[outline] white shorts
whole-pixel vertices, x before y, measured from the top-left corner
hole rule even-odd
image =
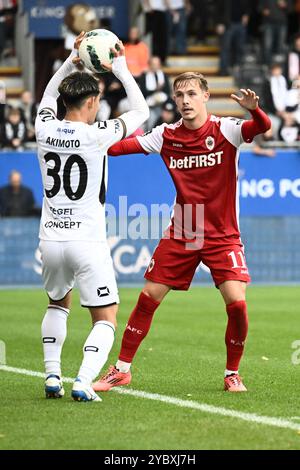
[[[80,292],[80,299],[82,307],[97,307],[106,306],[119,302],[118,292],[110,250],[107,242],[96,242],[66,241],[62,242],[41,240],[39,246],[42,257],[42,274],[45,288],[50,298],[55,301],[62,300],[66,295],[74,286],[75,280]]]

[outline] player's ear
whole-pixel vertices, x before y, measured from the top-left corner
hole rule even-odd
[[[204,102],[207,102],[209,100],[210,96],[210,92],[209,91],[205,91],[203,95],[204,97]]]
[[[92,108],[94,104],[95,98],[94,96],[91,96],[87,98],[86,102],[89,109],[91,109]]]
[[[177,108],[177,100],[176,102],[177,98],[175,94],[173,94],[173,101],[174,101],[176,105],[176,110]]]

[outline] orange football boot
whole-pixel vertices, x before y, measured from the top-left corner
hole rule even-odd
[[[97,392],[102,391],[109,391],[112,387],[130,384],[131,380],[131,372],[123,373],[118,370],[115,366],[110,366],[108,372],[99,379],[99,380],[92,384],[93,390]]]
[[[232,374],[230,375],[225,377],[224,380],[224,389],[225,391],[234,392],[243,392],[247,391],[247,390],[238,374]]]

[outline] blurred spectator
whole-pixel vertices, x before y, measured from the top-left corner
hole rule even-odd
[[[35,120],[37,113],[37,104],[33,101],[32,93],[28,90],[24,90],[21,96],[21,102],[19,108],[21,112],[21,118],[25,124],[27,129],[27,139],[31,141],[34,140],[35,135],[34,126]]]
[[[140,39],[140,33],[138,27],[132,27],[129,32],[129,41],[125,46],[126,61],[129,69],[136,79],[138,79],[144,71],[148,69],[149,50],[148,46]],[[112,118],[116,117],[125,110],[124,112],[128,111],[128,103],[125,91],[120,81],[112,74],[104,74],[103,79],[105,83],[105,102],[104,107],[109,106],[111,110],[110,117]],[[101,108],[100,104],[100,113],[102,113]]]
[[[292,113],[299,125],[300,123],[300,73],[299,76],[293,80],[290,91],[289,89],[288,91],[287,98],[287,111],[292,112]]]
[[[148,47],[145,43],[140,40],[140,33],[138,27],[132,27],[129,32],[129,43],[125,44],[125,50],[126,60],[128,67],[130,71],[133,75],[138,83],[140,83],[141,76],[148,68],[149,54],[150,56]],[[127,98],[123,87],[121,87],[121,93],[117,108],[117,115],[119,115],[129,111],[129,103]],[[117,81],[115,85],[117,87]]]
[[[84,3],[79,2],[70,5],[66,8],[66,12],[64,20],[64,24],[66,25],[65,40],[65,49],[68,51],[72,50],[75,40],[76,36],[82,31],[87,32],[94,29],[99,28],[99,21],[97,18],[95,10],[90,6]]]
[[[254,139],[254,144],[253,153],[256,155],[270,157],[275,157],[276,155],[275,149],[273,148],[268,147],[269,143],[274,141],[274,138],[272,128],[271,128],[263,134],[261,134],[257,135]]]
[[[150,116],[147,122],[147,128],[151,129],[158,118],[160,114],[162,105],[166,102],[170,94],[170,87],[169,80],[165,73],[162,71],[160,58],[155,56],[150,59],[149,64],[149,70],[141,76],[140,81],[140,87],[150,109]]]
[[[6,96],[6,85],[4,81],[0,81],[0,129],[4,123],[5,117]]]
[[[182,55],[186,54],[187,40],[186,36],[187,24],[187,20],[191,10],[191,5],[190,0],[166,0],[168,8],[168,25],[169,35],[168,54]]]
[[[260,0],[259,5],[259,9],[262,14],[263,47],[264,63],[268,65],[272,64],[272,54],[281,54],[285,52],[287,38],[288,22],[288,15],[290,10],[291,12],[293,5],[293,0]]]
[[[299,29],[300,21],[300,0],[295,0],[295,11],[297,18],[298,29]]]
[[[14,17],[17,10],[17,0],[1,0],[0,3],[0,59],[5,49],[7,36],[12,35],[11,39],[14,40],[14,22],[15,18]],[[14,51],[8,51],[10,56]]]
[[[143,42],[140,37],[140,32],[138,27],[131,27],[129,31],[128,41],[125,45],[125,52],[127,65],[129,70],[135,78],[137,78],[148,69],[149,53],[149,49],[146,43]]]
[[[191,6],[191,12],[189,16],[188,23],[189,34],[195,38],[195,42],[201,42],[205,41],[209,19],[208,17],[209,13],[208,4],[208,0],[190,0]]]
[[[100,100],[99,108],[98,112],[96,116],[96,121],[105,121],[110,118],[111,112],[111,108],[106,98],[105,93],[106,86],[104,81],[103,78],[99,78],[99,82]]]
[[[126,98],[126,93],[120,81],[112,74],[103,74],[103,78],[105,82],[105,96],[108,103],[111,109],[111,113],[110,118],[114,118],[118,116],[118,108],[120,101]]]
[[[294,115],[290,113],[286,113],[283,119],[282,125],[281,126],[279,130],[279,139],[289,144],[292,144],[300,141],[300,125],[298,124]]]
[[[84,3],[79,2],[70,5],[66,7],[66,11],[64,19],[63,31],[64,41],[64,49],[58,48],[54,54],[57,55],[53,64],[52,71],[53,75],[58,70],[73,48],[75,39],[81,31],[89,31],[100,27],[99,21],[96,15],[96,12],[94,8]]]
[[[23,217],[35,215],[40,211],[35,207],[35,202],[34,197],[32,191],[28,188],[22,185],[22,177],[20,172],[13,170],[10,175],[9,182],[7,186],[0,188],[0,215],[3,217]]]
[[[0,60],[4,49],[4,48],[6,40],[6,34],[5,27],[6,29],[5,22],[5,10],[6,10],[4,6],[0,4]]]
[[[259,9],[259,4],[260,0],[249,0],[249,21],[247,27],[247,43],[253,46],[253,52],[257,43],[258,47],[256,51],[257,55],[257,59],[262,60],[262,58],[260,54],[261,50],[260,41],[261,43],[261,25],[262,17],[261,13]]]
[[[242,58],[246,40],[247,26],[249,19],[250,8],[249,7],[249,0],[241,0],[238,2],[235,0],[217,0],[217,33],[220,37],[220,75],[229,75],[229,67],[240,64]]]
[[[180,119],[180,115],[178,114],[176,110],[176,106],[173,100],[169,99],[169,100],[165,102],[163,106],[162,105],[161,113],[158,119],[155,123],[154,126],[158,126],[164,123],[165,123],[169,124],[174,123]]]
[[[151,34],[152,55],[160,57],[162,64],[164,65],[167,57],[168,45],[167,11],[166,0],[141,0],[141,4],[146,14],[146,32]]]
[[[8,113],[8,115],[3,124],[1,130],[0,138],[2,147],[6,147],[14,149],[22,149],[22,146],[27,139],[27,130],[26,126],[24,122],[21,118],[21,113],[20,109],[16,108],[11,108]]]
[[[282,68],[280,64],[273,64],[270,69],[270,76],[265,82],[263,86],[264,107],[270,118],[272,122],[272,126],[275,139],[279,138],[278,137],[278,131],[286,112],[287,101],[288,91],[288,86],[287,81],[283,74]]]
[[[300,33],[299,33],[295,36],[292,50],[288,53],[287,73],[287,77],[290,82],[291,82],[295,79],[300,75]]]
[[[297,109],[300,105],[300,73],[299,75],[295,77],[291,84],[291,88],[289,89],[287,93],[286,108],[287,111],[292,112],[296,111]]]

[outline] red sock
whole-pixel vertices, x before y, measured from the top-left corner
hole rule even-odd
[[[234,370],[238,370],[240,361],[244,350],[244,344],[247,336],[248,328],[248,323],[247,306],[245,301],[236,301],[226,306],[228,317],[228,321],[226,333],[225,337],[225,341],[227,349],[227,360],[226,369],[236,371]]]
[[[126,362],[131,363],[140,344],[149,331],[154,313],[160,303],[142,292],[139,297],[137,304],[130,316],[123,335],[121,349],[119,356],[119,360]]]

